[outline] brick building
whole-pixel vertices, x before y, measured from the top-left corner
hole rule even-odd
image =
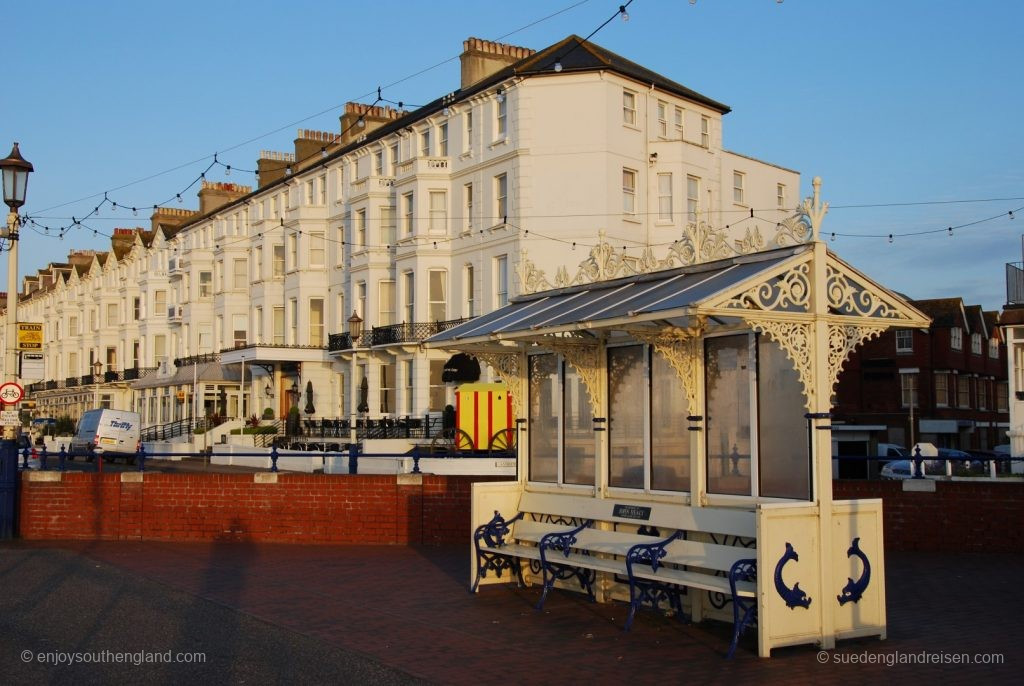
[[[986,450],[1007,442],[1006,433],[1009,425],[1006,345],[1000,330],[998,312],[984,312],[979,305],[965,305],[960,297],[910,301],[933,320],[929,330],[895,329],[865,343],[851,355],[839,377],[834,410],[835,422],[853,425],[876,426],[877,441],[908,445],[920,440],[940,447]]]

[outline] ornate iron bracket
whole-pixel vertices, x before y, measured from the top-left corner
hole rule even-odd
[[[541,596],[536,606],[536,610],[541,610],[548,594],[556,580],[563,580],[575,577],[592,601],[597,601],[592,587],[597,575],[594,571],[581,568],[570,565],[561,565],[549,559],[547,553],[551,551],[563,552],[564,557],[568,558],[580,532],[593,524],[593,520],[587,520],[578,526],[568,531],[549,533],[542,537],[539,546],[543,579],[543,588]]]
[[[859,601],[870,582],[871,568],[868,558],[859,548],[859,542],[860,538],[856,536],[847,552],[847,557],[855,556],[859,557],[863,565],[863,571],[859,579],[855,581],[851,578],[848,578],[848,582],[837,599],[841,605],[851,602],[855,603]]]
[[[798,606],[808,608],[812,599],[808,597],[804,591],[799,588],[799,583],[795,583],[792,588],[787,587],[782,577],[783,567],[790,561],[798,561],[799,557],[790,542],[786,542],[786,551],[777,563],[774,574],[774,583],[777,593],[782,597],[786,604],[790,609],[794,609]]]
[[[520,513],[511,519],[505,520],[496,510],[494,517],[488,522],[475,529],[473,538],[477,561],[477,576],[469,592],[475,593],[480,583],[488,571],[493,571],[496,577],[500,579],[505,569],[515,573],[521,587],[523,583],[520,562],[517,557],[506,555],[492,549],[499,548],[505,544],[504,537],[510,533],[510,525],[524,517],[524,513]]]

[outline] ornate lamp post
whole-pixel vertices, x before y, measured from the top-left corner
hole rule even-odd
[[[102,374],[103,366],[102,362],[97,358],[91,365],[93,374],[94,392],[94,408],[100,408],[99,397],[100,375]]]
[[[350,424],[350,443],[354,444],[357,439],[356,414],[356,387],[355,380],[358,356],[355,350],[358,346],[358,341],[362,332],[363,320],[354,309],[352,316],[347,320],[349,325],[349,334],[351,341],[351,347],[353,350],[351,359],[349,379],[349,398],[350,410],[349,414]]]
[[[33,165],[25,160],[20,153],[18,144],[16,141],[8,157],[0,161],[4,201],[10,209],[7,219],[6,229],[0,232],[0,236],[8,238],[9,247],[7,299],[7,312],[4,363],[5,367],[4,378],[5,382],[18,382],[17,321],[18,255],[18,233],[19,221],[18,210],[25,202],[28,177],[34,170]],[[17,426],[4,427],[4,439],[13,441],[16,437]]]

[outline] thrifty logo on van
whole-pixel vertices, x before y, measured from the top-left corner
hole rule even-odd
[[[111,428],[127,430],[130,430],[133,426],[131,422],[124,421],[112,420],[110,423]]]

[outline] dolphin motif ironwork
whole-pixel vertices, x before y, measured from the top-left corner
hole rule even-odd
[[[782,577],[782,573],[783,567],[791,560],[798,562],[799,558],[791,543],[787,542],[785,554],[781,557],[776,566],[774,574],[774,582],[776,590],[783,599],[788,607],[792,609],[798,606],[805,608],[809,607],[811,600],[804,591],[799,588],[799,583],[794,584],[792,588],[787,587]]]
[[[848,602],[858,602],[861,598],[864,592],[870,583],[871,569],[870,563],[866,555],[860,550],[859,545],[860,537],[855,537],[847,553],[848,557],[855,555],[861,559],[864,569],[859,579],[855,581],[851,578],[848,578],[848,583],[844,587],[841,594],[837,596],[840,606]]]

